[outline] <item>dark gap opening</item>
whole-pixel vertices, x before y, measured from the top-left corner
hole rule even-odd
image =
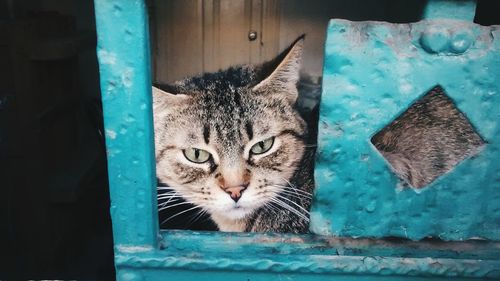
[[[496,25],[500,24],[500,1],[482,0],[478,0],[476,8],[476,12],[474,20],[475,23],[487,26],[490,25]]]

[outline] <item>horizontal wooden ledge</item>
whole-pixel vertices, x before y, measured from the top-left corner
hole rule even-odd
[[[310,235],[272,234],[202,232],[184,231],[166,231],[161,233],[163,249],[137,253],[116,252],[116,265],[120,268],[140,268],[169,271],[173,269],[287,272],[325,274],[371,274],[388,275],[490,278],[500,278],[500,243],[492,241],[469,241],[459,242],[425,241],[416,242],[403,240],[361,239],[329,237]]]

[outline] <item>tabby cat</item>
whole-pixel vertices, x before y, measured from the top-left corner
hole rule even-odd
[[[272,61],[259,66],[245,65],[214,73],[208,73],[180,81],[173,84],[153,87],[153,98],[157,175],[159,181],[167,185],[169,191],[160,195],[164,199],[169,198],[159,207],[165,209],[175,205],[189,204],[192,209],[208,213],[220,231],[286,232],[302,233],[307,231],[313,186],[312,171],[313,147],[307,144],[308,126],[295,107],[298,96],[297,85],[303,48],[303,37],[301,37],[279,56]]]

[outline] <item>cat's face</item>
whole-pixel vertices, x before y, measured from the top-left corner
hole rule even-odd
[[[293,107],[298,94],[295,85],[297,78],[301,46],[295,46],[280,65],[268,78],[254,86],[231,83],[234,73],[224,73],[219,77],[209,77],[195,81],[203,87],[186,87],[182,94],[173,95],[154,88],[155,134],[157,168],[157,177],[173,189],[186,200],[206,210],[213,216],[222,217],[228,220],[239,220],[245,218],[261,207],[272,202],[288,183],[298,166],[304,152],[305,123]],[[242,71],[247,74],[254,70],[247,68],[233,71]],[[194,83],[190,80],[183,83]]]

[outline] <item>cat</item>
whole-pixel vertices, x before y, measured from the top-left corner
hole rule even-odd
[[[309,211],[314,184],[313,171],[314,145],[309,144],[308,126],[297,110],[297,87],[305,37],[301,36],[288,48],[272,61],[259,65],[242,65],[214,73],[207,73],[176,82],[171,85],[156,85],[153,89],[153,100],[156,164],[158,181],[167,185],[169,191],[160,195],[160,199],[169,199],[160,204],[160,210],[176,205],[187,204],[191,207],[183,211],[198,210],[202,213],[207,213],[220,231],[233,232],[277,232],[304,233],[308,231]]]
[[[391,165],[392,170],[403,180],[403,184],[416,188],[421,188],[431,183],[441,175],[449,171],[461,161],[478,153],[485,144],[484,140],[478,135],[463,113],[459,111],[440,85],[437,85],[410,107],[390,124],[372,137],[372,142]]]

